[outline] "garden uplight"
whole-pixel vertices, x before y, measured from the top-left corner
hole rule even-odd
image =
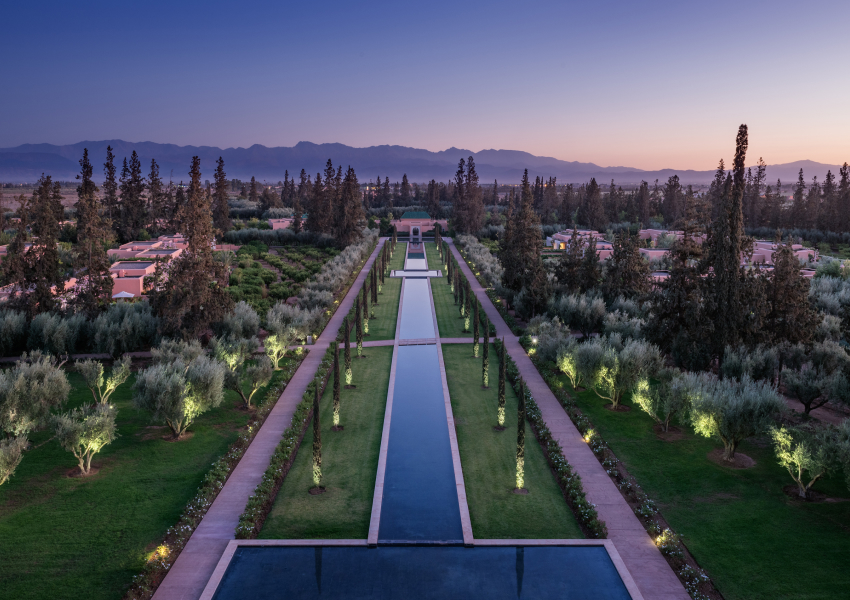
[[[538,339],[535,335],[535,337],[532,337],[531,340],[532,344],[536,345],[538,343]]]

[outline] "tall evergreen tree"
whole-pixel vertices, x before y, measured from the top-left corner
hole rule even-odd
[[[181,335],[186,339],[193,339],[208,329],[211,323],[220,321],[232,308],[233,302],[226,288],[227,274],[223,263],[214,260],[212,248],[213,238],[210,198],[204,191],[201,181],[200,160],[196,155],[192,160],[185,212],[184,230],[187,240],[187,247],[182,254],[169,265],[167,283],[160,289],[152,290],[150,295],[154,309],[161,317],[161,331],[170,335]]]
[[[352,369],[350,345],[351,329],[351,325],[347,316],[346,315],[344,322],[344,364],[346,383],[346,387],[352,386],[353,374]]]
[[[682,209],[683,199],[683,190],[678,175],[674,175],[670,176],[667,183],[664,187],[663,197],[662,214],[664,218],[664,222],[668,226],[674,223],[680,218]]]
[[[489,388],[489,322],[485,313],[484,317],[483,328],[484,335],[483,346],[482,377],[482,386],[485,388]]]
[[[345,178],[342,183],[342,187],[338,205],[334,211],[334,226],[333,233],[339,247],[343,248],[349,245],[359,238],[362,225],[365,220],[365,216],[360,196],[360,187],[354,169],[349,166],[346,172]]]
[[[120,221],[120,209],[118,199],[118,185],[116,179],[116,169],[114,163],[114,155],[111,146],[107,146],[106,160],[104,164],[103,203],[110,226],[114,228],[119,226]]]
[[[524,465],[525,443],[525,429],[526,409],[524,381],[520,378],[519,385],[517,420],[517,434],[516,457],[516,473],[515,482],[517,491],[524,489]]]
[[[78,200],[75,206],[77,213],[77,229],[78,241],[75,250],[78,271],[77,292],[74,303],[79,311],[92,318],[109,305],[112,296],[113,282],[110,271],[110,263],[105,249],[108,237],[108,233],[98,211],[99,207],[96,197],[97,188],[92,180],[93,168],[89,158],[87,149],[84,149],[83,157],[79,162],[82,171],[77,177],[80,181],[77,191]]]
[[[363,338],[362,315],[362,309],[360,301],[360,296],[358,295],[355,301],[356,309],[355,322],[356,320],[356,334],[357,354],[359,358],[363,358]]]
[[[519,232],[516,226],[516,211],[514,190],[510,189],[505,227],[500,242],[499,258],[503,268],[502,285],[512,290],[519,290],[522,285],[522,265],[518,250]]]
[[[333,373],[334,378],[333,397],[333,430],[338,431],[342,429],[340,425],[340,391],[341,385],[340,376],[339,353],[338,343],[335,340],[332,344],[334,354]]]
[[[595,179],[592,177],[586,189],[583,203],[579,218],[585,224],[592,229],[597,230],[605,224],[605,215],[602,202],[601,191]]]
[[[533,197],[526,170],[523,177],[521,188],[521,202],[515,228],[515,245],[516,259],[521,269],[518,278],[519,290],[525,290],[524,303],[530,315],[541,314],[545,309],[549,293],[546,272],[542,264],[541,249],[541,236],[540,223],[537,215],[533,208]]]
[[[253,203],[259,203],[259,193],[258,184],[254,176],[252,176],[248,193],[248,200]]]
[[[122,170],[120,182],[121,199],[120,204],[120,219],[119,236],[123,242],[127,242],[139,239],[140,233],[148,222],[146,200],[144,193],[145,185],[140,161],[135,149],[131,154],[129,162],[125,159]]]
[[[314,486],[313,490],[316,494],[321,491],[322,475],[322,447],[321,434],[320,411],[320,381],[317,377],[314,381],[313,418],[312,468],[313,480]]]
[[[768,341],[774,344],[785,342],[793,343],[810,343],[819,321],[818,314],[811,305],[809,298],[809,281],[803,277],[800,271],[800,263],[789,244],[782,244],[774,253],[774,268],[769,277],[768,284],[768,298],[770,307],[766,317],[764,329],[768,336]]]
[[[400,201],[402,206],[408,206],[410,202],[410,186],[407,175],[405,172],[401,183],[400,196]]]
[[[839,171],[839,179],[836,202],[837,202],[836,212],[837,216],[836,221],[836,227],[841,231],[846,231],[850,230],[850,165],[845,162]]]
[[[565,251],[561,254],[556,269],[556,276],[565,293],[571,293],[579,291],[581,284],[581,269],[583,257],[586,245],[585,238],[579,235],[575,225],[568,246]]]
[[[606,296],[611,300],[620,295],[633,298],[646,294],[650,288],[650,266],[640,253],[638,238],[625,231],[616,235],[613,245],[613,251],[605,273],[605,280],[603,286]]]
[[[638,220],[642,223],[644,227],[648,226],[651,216],[651,209],[650,194],[647,181],[642,181],[636,195],[636,205]]]
[[[477,298],[473,298],[473,346],[473,356],[477,358],[479,351],[480,336],[479,323],[479,303]]]
[[[590,236],[586,249],[584,251],[579,274],[581,291],[585,292],[596,288],[599,284],[601,276],[601,270],[599,260],[599,255],[596,249],[596,237]]]
[[[426,209],[430,217],[434,219],[439,219],[442,214],[439,196],[439,187],[436,181],[432,179],[428,184],[426,202]]]
[[[43,175],[38,182],[26,209],[32,217],[31,228],[34,239],[31,247],[22,253],[25,276],[19,283],[22,287],[22,295],[14,299],[9,305],[24,309],[30,318],[39,313],[52,311],[60,306],[56,295],[64,292],[65,277],[60,260],[57,244],[59,232],[59,224],[64,212],[61,202],[61,183],[52,181],[52,177]]]
[[[224,167],[224,162],[222,157],[218,158],[214,179],[214,188],[213,215],[214,225],[219,236],[223,236],[231,227],[231,222],[229,214],[228,195],[228,191],[229,185]]]
[[[147,184],[148,194],[148,199],[150,207],[148,218],[150,223],[147,226],[152,235],[159,233],[167,218],[166,203],[166,197],[163,182],[160,176],[159,167],[155,160],[152,158],[150,171]]]
[[[506,347],[504,337],[500,345],[499,368],[498,393],[497,425],[497,429],[501,430],[505,430],[505,415],[506,385]]]

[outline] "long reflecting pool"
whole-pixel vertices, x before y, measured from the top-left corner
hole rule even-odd
[[[398,346],[392,412],[379,532],[379,541],[435,541],[462,543],[463,537],[437,351],[436,345]],[[407,310],[407,294],[403,311]]]
[[[431,305],[432,301],[427,278],[405,278],[401,318],[399,326],[399,339],[405,340],[418,339],[433,339],[437,337],[435,331]]]
[[[242,547],[237,550],[214,597],[218,600],[252,599],[257,600],[286,598],[315,599],[445,600],[450,599],[476,600],[555,599],[590,600],[624,600],[630,597],[604,547],[474,547],[439,546],[419,547],[384,546],[372,549],[361,547]]]

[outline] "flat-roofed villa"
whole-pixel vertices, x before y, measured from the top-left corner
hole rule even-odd
[[[448,228],[446,219],[432,219],[428,213],[424,211],[407,211],[401,215],[400,219],[393,219],[390,224],[395,226],[398,233],[405,233],[409,234],[412,242],[421,242],[423,234],[434,229],[438,223],[444,231]]]
[[[152,258],[177,258],[188,245],[184,236],[180,235],[172,235],[170,236],[161,236],[155,240],[143,241],[135,241],[124,244],[115,249],[111,249],[107,251],[109,258],[113,260],[118,260]]]

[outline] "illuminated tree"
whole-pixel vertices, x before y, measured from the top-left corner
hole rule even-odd
[[[55,435],[61,446],[77,458],[81,476],[90,475],[92,457],[117,437],[117,432],[115,423],[116,411],[114,407],[106,404],[98,404],[93,406],[84,406],[73,410],[66,414],[55,417]]]
[[[517,434],[516,459],[516,489],[520,490],[524,489],[524,465],[525,443],[525,422],[526,414],[524,381],[520,378],[519,385],[517,420],[518,425]]]
[[[210,344],[213,356],[225,366],[224,387],[237,393],[242,399],[246,408],[251,409],[253,395],[271,381],[274,369],[271,361],[266,355],[252,365],[247,364],[259,346],[257,338],[223,338],[212,340]],[[243,388],[243,383],[246,379],[249,385],[248,393]]]
[[[485,314],[484,319],[484,340],[483,351],[482,374],[482,384],[484,388],[489,388],[489,323]]]
[[[338,342],[333,342],[334,361],[333,370],[334,381],[333,394],[333,427],[335,431],[341,429],[340,424],[340,376],[339,353]]]
[[[355,299],[356,307],[356,334],[357,354],[359,358],[363,358],[363,340],[362,313],[359,296]]]
[[[225,369],[217,360],[201,355],[186,363],[182,357],[167,362],[155,364],[139,373],[134,388],[135,392],[133,401],[136,408],[149,411],[154,422],[164,422],[171,430],[175,439],[180,439],[194,420],[205,412],[220,405],[222,401]]]
[[[476,298],[473,303],[474,307],[473,326],[473,356],[477,358],[479,353],[480,332],[479,327],[479,303]]]
[[[506,388],[506,347],[504,337],[501,342],[500,349],[499,379],[498,386],[498,398],[497,421],[497,427],[502,431],[505,426],[505,410]]]
[[[344,320],[344,367],[345,371],[346,387],[351,386],[353,378],[350,347],[350,339],[351,329],[348,317],[346,316]]]
[[[23,452],[26,449],[28,442],[25,436],[0,439],[0,485],[6,482],[13,474],[21,460]]]
[[[367,290],[366,286],[366,282],[364,280],[364,285],[362,289],[362,304],[363,308],[362,312],[363,324],[363,335],[369,336],[369,302]]]
[[[89,359],[75,363],[76,367],[84,379],[93,396],[95,404],[108,404],[111,394],[129,378],[131,360],[126,356],[114,364],[110,373],[107,377],[102,363]]]
[[[66,403],[70,391],[70,387],[66,375],[54,358],[36,351],[28,355],[24,353],[13,368],[0,371],[0,430],[8,437],[24,437],[30,432],[48,425],[51,412]]]
[[[814,427],[810,425],[804,425],[789,429],[784,426],[780,428],[772,428],[770,432],[779,464],[787,469],[792,478],[797,485],[799,497],[805,499],[814,483],[829,472],[836,464],[836,456],[833,430],[828,427]],[[808,483],[804,482],[808,474]]]
[[[322,448],[320,418],[320,380],[314,379],[313,421],[312,467],[314,485],[317,490],[321,488],[322,476]]]

